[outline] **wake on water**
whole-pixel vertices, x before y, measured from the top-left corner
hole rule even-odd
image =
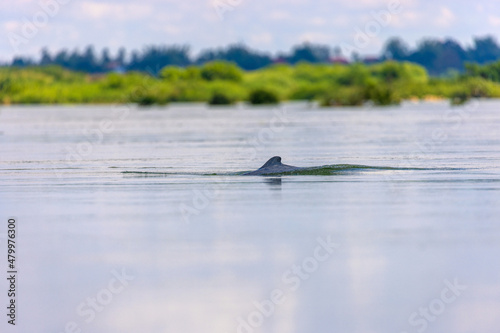
[[[279,172],[271,172],[263,174],[259,174],[259,176],[298,175],[333,175],[356,171],[385,170],[419,170],[421,169],[409,168],[399,168],[383,167],[359,165],[341,164],[336,165],[328,165],[316,167],[302,168],[296,170]],[[248,176],[251,171],[229,172],[202,173],[191,172],[193,173],[174,172],[139,171],[138,171],[122,171],[122,174],[132,176],[142,176],[146,177],[148,176],[155,177],[153,176],[185,175],[208,176]]]
[[[319,175],[323,176],[328,175],[338,175],[352,172],[371,171],[382,171],[423,170],[428,170],[430,169],[416,168],[405,168],[378,166],[344,164],[326,165],[314,167],[297,167],[284,164],[281,163],[281,157],[275,156],[269,160],[260,168],[254,171],[229,172],[223,173],[183,173],[175,172],[171,173],[144,171],[123,171],[122,173],[129,176],[142,177],[163,177],[171,175],[187,175],[210,176],[250,176],[248,175],[269,176],[306,175]]]

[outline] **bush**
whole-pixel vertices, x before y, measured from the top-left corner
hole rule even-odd
[[[182,81],[171,87],[168,99],[173,102],[205,102],[209,101],[212,95],[208,88],[206,83],[204,83],[197,81]]]
[[[107,75],[104,81],[104,86],[107,88],[114,89],[118,89],[123,87],[124,85],[124,81],[123,77],[119,74],[115,73],[112,73]]]
[[[360,64],[356,63],[348,66],[338,65],[333,65],[332,69],[335,75],[333,79],[340,85],[347,86],[358,85],[362,85],[370,78],[370,73],[367,66]]]
[[[491,84],[491,82],[484,80],[486,79],[476,78],[469,78],[466,83],[467,89],[470,93],[470,96],[473,97],[478,98],[491,97],[490,89],[489,84]]]
[[[207,81],[222,80],[236,81],[237,82],[242,81],[243,75],[242,70],[238,66],[233,63],[222,61],[213,61],[205,64],[201,69],[201,78]]]
[[[332,89],[321,98],[320,103],[321,106],[358,106],[362,105],[365,101],[365,94],[363,89],[359,87],[346,87],[348,88]]]
[[[60,82],[62,81],[67,82],[80,82],[84,80],[85,74],[80,72],[71,71],[59,66],[55,65],[50,65],[46,66],[39,66],[27,67],[25,73],[29,72],[32,74],[36,73],[44,75],[49,77],[53,80]]]
[[[426,70],[421,66],[416,64],[405,62],[386,61],[382,63],[370,66],[371,73],[373,77],[377,78],[381,81],[390,84],[395,82],[399,82],[403,81],[417,83],[428,83],[428,76]]]
[[[324,84],[303,84],[292,90],[292,91],[288,97],[292,100],[306,100],[311,101],[320,98],[326,94],[329,89],[328,85]]]
[[[235,101],[225,94],[223,93],[217,92],[213,94],[209,101],[209,104],[212,105],[229,105],[234,103]]]
[[[196,80],[201,78],[200,69],[194,66],[189,66],[185,68],[180,67],[176,66],[165,66],[160,72],[159,76],[166,81],[170,81],[170,82],[190,80]]]
[[[279,98],[277,94],[272,91],[264,89],[258,89],[251,91],[251,92],[249,96],[249,102],[254,105],[265,104],[278,104],[279,102]]]
[[[185,77],[185,69],[177,66],[166,66],[160,71],[159,76],[163,79],[169,81],[175,81],[186,78]]]
[[[401,100],[400,96],[396,94],[396,93],[392,86],[379,84],[368,84],[365,88],[365,99],[372,101],[375,105],[386,106],[386,105],[399,104]]]
[[[450,103],[453,105],[461,105],[466,103],[470,99],[470,95],[465,91],[456,91],[451,95],[450,99]]]
[[[150,94],[146,94],[137,98],[137,104],[141,106],[149,106],[155,104],[156,100],[154,96]]]
[[[160,100],[155,92],[150,89],[142,88],[140,87],[133,91],[129,98],[130,102],[137,103],[138,105],[145,106],[154,105],[152,104],[160,103]]]

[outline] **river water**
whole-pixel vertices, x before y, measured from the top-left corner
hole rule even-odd
[[[318,109],[301,103],[259,108],[240,107],[214,108],[193,104],[143,109],[130,106],[16,106],[0,108],[0,237],[2,277],[7,272],[6,250],[7,219],[16,219],[17,306],[15,327],[7,324],[7,281],[1,278],[2,332],[243,332],[360,332],[468,332],[497,333],[500,328],[500,101],[475,101],[463,107],[450,108],[447,103],[408,103],[398,107]],[[278,154],[286,164],[304,167],[330,165],[330,172],[276,176],[240,176],[240,172],[254,170]]]

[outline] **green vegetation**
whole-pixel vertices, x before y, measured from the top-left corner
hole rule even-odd
[[[279,99],[278,95],[274,92],[270,90],[262,89],[254,89],[256,90],[251,91],[248,98],[250,103],[255,105],[264,104],[277,104],[279,103]]]
[[[202,79],[207,81],[224,80],[239,82],[243,79],[243,74],[239,67],[238,68],[235,64],[221,61],[215,61],[207,63],[201,67],[200,74]]]
[[[215,92],[210,99],[208,103],[211,105],[229,105],[234,103],[235,101],[232,99],[227,95],[223,93],[217,92]]]
[[[316,64],[301,62],[294,65],[277,63],[255,71],[244,71],[231,62],[213,61],[202,65],[185,67],[167,66],[158,71],[158,77],[139,72],[115,73],[92,75],[67,70],[57,66],[12,67],[0,68],[0,104],[42,104],[115,103],[136,103],[140,105],[165,104],[172,102],[206,102],[212,105],[226,105],[238,102],[247,102],[253,104],[275,104],[285,100],[303,100],[316,101],[325,106],[350,105],[362,105],[368,102],[378,105],[388,105],[397,104],[406,99],[447,98],[454,104],[466,103],[470,98],[489,98],[500,97],[500,62],[483,65],[467,64],[465,73],[446,77],[429,77],[425,68],[412,63],[390,61],[369,65],[358,63],[349,65],[331,64]]]

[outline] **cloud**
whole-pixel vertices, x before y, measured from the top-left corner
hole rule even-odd
[[[151,5],[141,4],[116,4],[86,1],[80,4],[79,16],[94,19],[118,20],[123,21],[145,18],[153,12]]]
[[[309,20],[310,24],[314,25],[315,26],[324,26],[326,24],[326,20],[324,18],[320,17],[315,17]]]
[[[156,24],[158,23],[153,23],[151,27],[151,30],[163,32],[167,34],[168,35],[178,35],[182,33],[186,29],[182,29],[177,25],[168,24],[160,25]]]
[[[3,23],[3,29],[7,32],[16,32],[20,29],[21,25],[21,22],[13,20],[11,20]]]
[[[332,34],[330,34],[319,32],[306,32],[299,35],[299,41],[302,42],[307,42],[325,44],[330,44],[332,41]]]
[[[280,10],[276,10],[269,13],[267,16],[269,19],[277,21],[282,20],[286,20],[292,18],[292,15],[288,12]]]
[[[405,11],[399,14],[391,16],[391,25],[393,25],[396,27],[400,28],[412,26],[418,26],[422,21],[424,16],[423,16],[421,12],[416,10],[411,10],[413,11]]]
[[[0,10],[3,12],[21,11],[26,8],[30,9],[30,4],[34,1],[28,0],[18,0],[14,3],[6,1],[0,1]]]
[[[367,10],[387,8],[390,3],[400,3],[402,7],[413,5],[418,1],[414,0],[365,0],[351,1],[339,0],[331,1],[335,7],[340,8],[344,8],[365,11]]]
[[[451,26],[455,19],[456,18],[454,14],[449,8],[442,6],[440,9],[438,18],[434,21],[437,26],[443,27],[447,27]]]
[[[500,26],[500,17],[498,16],[491,15],[488,17],[488,21],[490,25],[496,27]]]
[[[250,36],[250,40],[252,44],[259,46],[265,47],[273,43],[273,37],[271,33],[265,32],[264,33],[254,34]]]

